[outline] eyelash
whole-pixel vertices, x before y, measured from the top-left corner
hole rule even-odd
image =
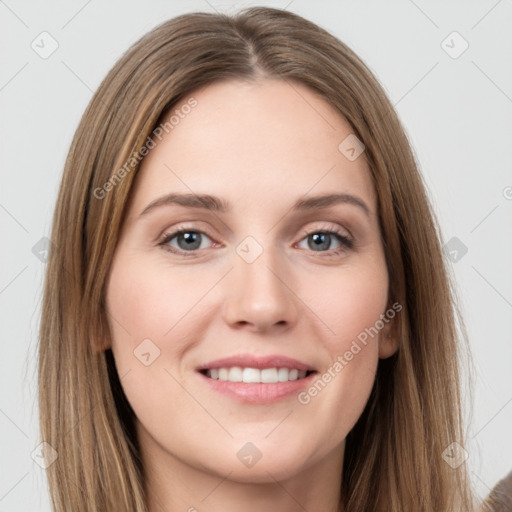
[[[317,252],[323,256],[321,257],[335,257],[349,250],[353,249],[354,245],[353,239],[341,233],[341,231],[336,228],[332,228],[320,228],[302,233],[301,241],[313,234],[323,234],[334,235],[339,241],[341,245],[337,249],[333,249],[326,251],[310,251],[313,252]],[[170,241],[180,234],[189,233],[193,233],[205,235],[209,238],[212,239],[208,234],[200,230],[195,229],[191,227],[180,226],[179,228],[171,233],[164,233],[157,245],[162,247],[165,250],[174,254],[186,256],[195,256],[200,249],[196,249],[188,251],[177,249],[168,245]]]

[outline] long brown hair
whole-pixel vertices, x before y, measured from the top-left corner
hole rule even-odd
[[[198,13],[182,15],[159,25],[131,47],[119,60],[100,85],[85,112],[74,137],[65,166],[53,222],[52,243],[46,274],[39,347],[39,398],[41,437],[54,448],[59,456],[47,471],[54,511],[142,512],[147,510],[143,469],[133,425],[133,412],[125,398],[110,350],[102,350],[102,341],[110,336],[104,298],[104,287],[140,158],[135,158],[164,115],[199,86],[230,79],[258,80],[270,77],[307,85],[343,114],[363,144],[377,194],[379,218],[390,282],[389,297],[404,306],[399,318],[400,348],[393,357],[380,361],[372,394],[362,415],[347,438],[341,483],[344,512],[383,511],[446,512],[474,510],[464,464],[454,469],[441,456],[453,441],[465,446],[461,412],[459,365],[462,336],[458,333],[456,298],[441,250],[441,234],[406,135],[389,99],[369,69],[346,45],[321,28],[295,14],[273,8],[253,7],[233,15]]]

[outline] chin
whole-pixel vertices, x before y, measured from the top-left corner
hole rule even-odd
[[[263,457],[251,467],[246,467],[238,461],[229,463],[220,472],[224,478],[229,473],[229,480],[241,483],[274,483],[277,481],[284,481],[293,477],[302,472],[306,467],[306,461],[301,457],[284,460],[280,457],[269,460],[267,456],[265,461]],[[218,473],[219,469],[217,466],[216,470]]]
[[[224,450],[209,453],[207,458],[202,460],[203,469],[209,472],[214,472],[224,479],[229,473],[229,480],[244,483],[273,483],[291,478],[314,464],[322,457],[318,450],[311,447],[312,452],[309,456],[304,444],[284,442],[270,443],[269,440],[262,439],[254,442],[238,441],[233,443]]]

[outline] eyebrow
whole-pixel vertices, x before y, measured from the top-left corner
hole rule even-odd
[[[221,213],[227,213],[231,211],[231,205],[225,200],[218,197],[207,194],[187,194],[171,193],[156,199],[146,206],[139,216],[145,215],[157,208],[169,205],[178,205],[191,208],[198,208]],[[359,197],[346,193],[340,193],[336,194],[329,194],[298,199],[291,209],[298,211],[306,211],[325,208],[338,204],[347,204],[356,206],[363,210],[366,215],[370,216],[370,210],[366,203]]]

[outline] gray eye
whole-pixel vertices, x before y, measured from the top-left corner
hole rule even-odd
[[[337,248],[335,247],[331,247],[331,243],[338,237],[328,232],[316,232],[308,235],[302,240],[307,240],[308,248],[314,251],[319,252]]]
[[[200,232],[194,231],[183,231],[177,233],[169,239],[167,243],[170,245],[175,246],[172,242],[173,240],[177,240],[177,248],[184,251],[191,251],[199,249],[205,247],[201,247],[201,243],[204,241],[203,238],[209,240],[209,237],[204,234]]]

